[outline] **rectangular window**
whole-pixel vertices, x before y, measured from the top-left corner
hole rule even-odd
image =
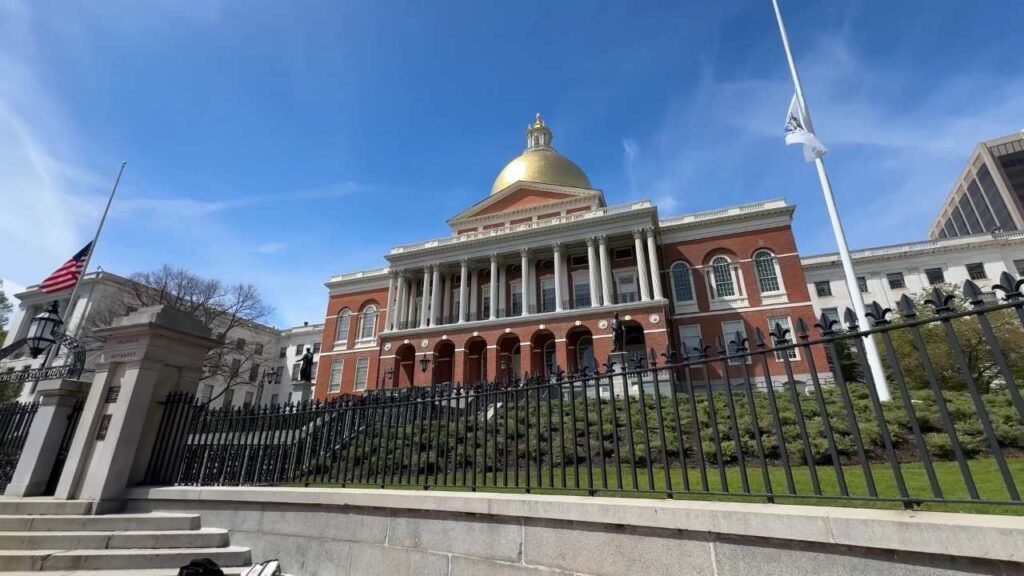
[[[857,281],[860,292],[865,293],[869,292],[868,285],[866,279],[866,277],[862,276],[858,276]]]
[[[369,361],[369,357],[363,357],[358,359],[355,371],[354,384],[354,390],[359,391],[366,390],[368,377]]]
[[[941,268],[930,268],[925,270],[925,272],[929,285],[933,285],[940,284],[945,282],[944,273]]]
[[[344,360],[340,359],[336,359],[332,361],[328,392],[331,393],[336,393],[341,391],[341,382],[344,364]]]
[[[831,284],[830,281],[818,281],[814,283],[816,293],[818,297],[825,297],[832,296]]]
[[[276,370],[276,374],[274,384],[280,384],[283,379],[283,375],[285,367],[283,366],[278,366]]]
[[[230,377],[236,377],[239,375],[241,363],[241,360],[236,358],[231,361],[230,370]]]
[[[316,379],[318,364],[318,362],[313,362],[311,365],[311,381],[315,383]]]
[[[303,354],[303,344],[300,343],[295,345],[295,355],[298,356],[302,356]]]
[[[968,235],[971,233],[967,226],[966,220],[965,220],[963,215],[958,206],[953,206],[951,212],[952,220],[960,235],[963,236]]]
[[[521,315],[523,311],[522,304],[522,287],[520,283],[512,283],[510,286],[511,315],[514,316]]]
[[[252,404],[254,397],[253,392],[247,391],[245,394],[243,408],[249,408]]]
[[[550,312],[555,310],[555,288],[553,278],[543,278],[541,281],[541,312]]]
[[[279,358],[283,359],[286,358],[287,354],[287,347],[281,347],[279,351]]]
[[[792,329],[789,316],[778,316],[776,317],[767,317],[767,323],[769,332],[774,331],[776,324],[780,325],[784,330],[789,330],[790,332],[787,337],[791,344],[795,339],[791,331]],[[783,353],[787,354],[790,360],[797,360],[799,357],[798,350],[794,348],[784,352],[776,351],[775,356],[776,361],[782,362],[784,358]],[[774,346],[774,338],[772,342]]]
[[[233,403],[234,389],[229,389],[224,392],[221,407],[223,409],[228,409],[232,407]]]
[[[633,256],[633,248],[629,247],[624,247],[622,248],[617,248],[613,250],[613,259],[617,261],[630,260]]]
[[[582,267],[587,265],[587,255],[576,255],[570,257],[570,265],[573,267]]]
[[[832,307],[830,308],[823,308],[822,313],[828,320],[836,322],[840,322],[840,317],[839,313],[838,308]]]
[[[970,263],[966,265],[966,266],[969,277],[972,280],[982,280],[988,278],[983,263]]]
[[[1024,259],[1020,259],[1018,260],[1014,260],[1013,263],[1016,269],[1016,273],[1019,277],[1024,276]]]
[[[279,394],[276,394],[276,393],[271,395],[271,406],[277,406],[279,402]]]
[[[213,384],[202,384],[200,392],[200,400],[205,403],[209,402],[212,397],[213,391]]]
[[[235,341],[235,349],[238,350],[244,350],[245,347],[247,342],[246,339],[242,338],[237,338]]]
[[[616,284],[618,303],[629,303],[638,301],[637,275],[633,272],[617,274],[615,278]]]
[[[254,354],[260,357],[263,353],[264,345],[261,343],[256,343],[254,347]]]
[[[890,273],[886,275],[889,287],[894,290],[905,289],[906,287],[904,276],[902,272],[896,272],[894,273]]]
[[[301,363],[298,362],[293,365],[292,372],[292,381],[299,381],[300,375],[300,371]]]
[[[671,269],[671,275],[673,287],[673,292],[676,302],[692,302],[694,298],[691,267],[685,263],[680,262],[673,265]]]
[[[965,194],[960,197],[958,205],[962,214],[964,215],[966,222],[972,234],[978,234],[984,232],[984,230],[981,226],[979,219],[976,214],[968,196]]]
[[[489,318],[490,310],[490,284],[483,284],[481,287],[481,292],[482,296],[481,301],[481,310],[482,318]]]
[[[573,299],[575,308],[585,308],[591,306],[590,289],[589,277],[585,274],[573,274]]]
[[[684,325],[679,327],[679,334],[681,351],[689,361],[694,361],[700,356],[701,332],[700,325],[695,324],[693,325]]]
[[[988,202],[991,207],[995,217],[1003,231],[1012,231],[1017,230],[1006,204],[993,179],[987,166],[983,165],[977,172],[977,180]]]
[[[729,343],[736,340],[738,332],[740,340],[746,337],[745,323],[741,320],[735,320],[722,322],[723,337],[727,345],[732,349]],[[731,359],[727,361],[729,365],[741,365],[741,359]],[[746,363],[751,363],[750,357],[746,356]]]
[[[319,353],[321,349],[321,343],[316,341],[313,345],[312,353],[315,355]]]
[[[994,229],[997,225],[995,217],[984,198],[976,180],[972,179],[968,186],[968,193],[971,201],[980,218],[983,232],[989,232]]]
[[[258,379],[259,369],[259,364],[253,363],[250,367],[248,378],[248,382],[254,382]]]

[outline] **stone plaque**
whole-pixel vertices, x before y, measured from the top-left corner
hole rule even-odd
[[[121,386],[110,386],[108,389],[105,401],[106,404],[112,404],[116,403],[119,397]]]
[[[103,440],[106,438],[112,416],[111,414],[106,414],[102,416],[102,417],[98,427],[96,436],[96,440]]]

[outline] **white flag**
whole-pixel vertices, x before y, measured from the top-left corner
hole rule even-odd
[[[811,125],[798,101],[795,93],[787,113],[785,128],[785,141],[787,145],[802,144],[805,161],[811,162],[825,155],[828,150],[816,136]]]

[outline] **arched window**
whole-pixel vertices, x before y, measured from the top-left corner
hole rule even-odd
[[[690,302],[694,300],[691,267],[686,262],[677,262],[671,266],[671,276],[673,287],[674,300],[677,302]]]
[[[376,333],[377,311],[376,307],[374,305],[370,305],[365,308],[361,314],[359,334],[359,338],[362,340],[373,339]]]
[[[711,263],[715,294],[716,298],[724,298],[736,296],[735,284],[733,278],[732,268],[728,259],[723,256],[720,256],[713,259]]]
[[[349,334],[350,326],[351,314],[350,310],[346,308],[339,313],[336,328],[335,342],[340,343],[347,343]]]
[[[776,258],[769,250],[761,250],[754,254],[753,260],[760,291],[764,293],[780,292],[781,288],[778,271]]]

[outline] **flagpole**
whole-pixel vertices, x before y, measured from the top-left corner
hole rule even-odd
[[[70,295],[68,305],[61,315],[61,320],[65,326],[70,319],[71,312],[75,306],[75,298],[78,292],[82,280],[87,273],[92,257],[96,250],[98,241],[106,220],[113,199],[118,188],[121,177],[126,166],[126,161],[123,161],[121,165],[110,194],[97,229],[89,248],[82,271],[77,278]],[[59,342],[51,347],[43,366],[48,367],[51,361],[56,357],[59,347]],[[84,322],[84,314],[82,319]]]
[[[833,193],[823,160],[820,156],[814,160],[844,271],[848,292],[861,326],[865,328],[869,327],[865,313],[865,306],[860,291],[842,224],[835,202]],[[802,86],[790,46],[788,36],[783,20],[778,0],[772,1],[782,41],[792,78],[798,103],[806,119],[805,123],[808,127],[812,125],[810,114],[804,95]],[[880,401],[888,401],[891,397],[881,360],[873,338],[867,336],[864,340],[866,358]]]

